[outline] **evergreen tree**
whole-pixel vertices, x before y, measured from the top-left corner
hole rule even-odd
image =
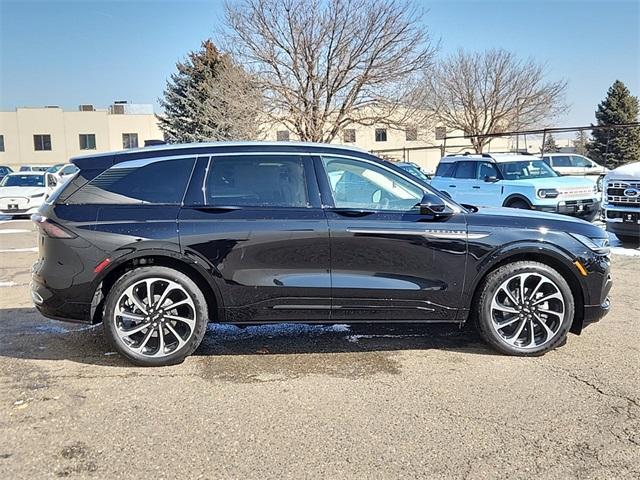
[[[592,131],[592,140],[587,147],[591,158],[609,167],[615,167],[628,162],[634,162],[640,160],[640,128],[623,128],[619,129],[600,129]],[[617,79],[608,90],[606,98],[599,104],[595,114],[598,125],[610,125],[637,122],[640,108],[638,98],[633,96],[625,85]]]
[[[578,131],[573,141],[574,148],[576,153],[580,155],[588,156],[588,137],[585,131]]]
[[[546,135],[546,136],[543,148],[544,153],[555,153],[559,152],[559,148],[556,143],[554,137],[550,133]]]
[[[260,102],[258,92],[253,86],[251,79],[241,67],[234,64],[229,56],[221,53],[210,40],[204,40],[199,51],[189,53],[185,61],[176,63],[177,72],[170,76],[163,97],[159,101],[164,110],[164,114],[158,116],[159,125],[165,136],[165,140],[171,143],[184,142],[253,139],[259,136]]]

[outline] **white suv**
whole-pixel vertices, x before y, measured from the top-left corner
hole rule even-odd
[[[552,153],[543,155],[543,160],[555,170],[562,175],[566,175],[585,176],[595,181],[609,172],[609,169],[582,155],[561,153]]]

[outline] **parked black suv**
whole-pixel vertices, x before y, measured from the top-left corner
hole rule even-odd
[[[371,322],[448,322],[460,324],[474,318],[484,339],[504,354],[539,355],[563,343],[568,331],[579,333],[585,325],[602,317],[609,308],[609,259],[605,232],[589,223],[564,216],[500,208],[482,209],[457,204],[403,170],[363,151],[328,145],[284,143],[219,143],[154,147],[71,159],[81,170],[32,217],[39,227],[39,259],[33,268],[32,297],[38,309],[49,318],[102,324],[115,349],[133,362],[142,365],[163,365],[178,362],[198,348],[209,321],[248,324],[275,322],[336,323]]]

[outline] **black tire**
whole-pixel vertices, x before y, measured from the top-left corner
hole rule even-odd
[[[620,235],[616,234],[617,237],[620,241],[621,242],[627,246],[632,246],[636,247],[640,246],[640,236]]]
[[[530,210],[531,208],[529,204],[525,201],[520,199],[515,199],[517,200],[512,200],[507,206],[507,207],[512,208],[523,209]]]
[[[525,356],[539,356],[565,343],[567,334],[573,322],[575,310],[575,301],[568,283],[556,270],[545,264],[531,261],[520,261],[502,266],[489,273],[480,286],[474,307],[476,323],[480,334],[487,343],[497,350],[508,355]],[[538,346],[526,347],[510,344],[494,327],[492,319],[492,303],[494,296],[502,284],[511,278],[524,273],[530,273],[542,275],[553,282],[563,297],[564,305],[564,315],[562,319],[557,321],[558,325],[555,334]],[[541,326],[537,327],[542,331]],[[534,337],[536,328],[534,328]]]
[[[103,319],[104,332],[113,347],[123,356],[135,364],[141,366],[162,366],[180,363],[197,349],[205,335],[208,321],[207,303],[203,294],[199,288],[188,276],[181,272],[170,268],[158,266],[139,267],[128,272],[116,281],[106,298]],[[195,325],[193,329],[188,331],[190,336],[186,339],[185,344],[164,356],[154,358],[144,354],[134,352],[119,335],[116,316],[117,303],[128,288],[143,280],[152,278],[166,280],[177,283],[190,298],[193,303],[194,309]]]
[[[588,222],[593,222],[595,218],[599,215],[599,210],[597,210],[581,218],[584,220]]]

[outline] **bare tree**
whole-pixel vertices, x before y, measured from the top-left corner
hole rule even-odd
[[[302,140],[330,142],[349,124],[400,126],[409,116],[408,93],[412,91],[414,78],[429,65],[434,55],[434,49],[421,19],[421,13],[407,0],[240,0],[226,5],[227,47],[258,79],[265,98],[266,111],[271,121],[284,125]]]
[[[447,128],[461,130],[468,135],[482,135],[526,128],[548,126],[550,121],[566,108],[563,101],[566,88],[566,81],[546,82],[544,67],[530,59],[525,61],[518,59],[513,53],[503,50],[491,50],[481,53],[468,53],[460,50],[441,62],[427,74],[425,97],[425,104]],[[471,137],[471,142],[476,152],[480,153],[491,138],[481,137]]]

